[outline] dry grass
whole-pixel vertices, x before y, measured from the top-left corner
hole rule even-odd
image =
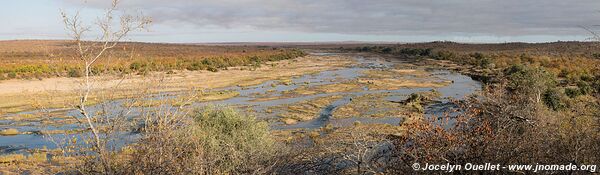
[[[358,92],[364,90],[362,89],[363,85],[358,83],[354,81],[350,82],[345,82],[332,84],[324,85],[317,86],[309,88],[307,87],[302,87],[297,89],[290,93],[293,93],[301,95],[309,95],[325,93],[347,92]]]
[[[75,159],[68,159],[68,160],[61,156],[53,156],[51,161],[48,160],[48,154],[44,152],[35,152],[27,156],[20,154],[12,154],[0,156],[0,174],[10,175],[17,174],[55,174],[61,172],[66,172],[72,164],[78,161]]]
[[[307,121],[313,119],[318,116],[320,111],[325,107],[338,99],[342,98],[342,96],[332,96],[328,97],[324,97],[311,100],[308,100],[294,104],[288,105],[284,105],[280,108],[286,109],[286,112],[281,114],[280,113],[281,121],[288,124],[292,124],[298,121]]]
[[[389,79],[360,79],[359,82],[361,83],[368,84],[369,89],[372,90],[395,90],[405,88],[434,88],[443,87],[448,85],[452,82],[446,81],[433,81],[413,80],[409,80]]]
[[[405,88],[433,88],[446,86],[452,82],[436,79],[431,77],[431,73],[421,69],[388,69],[386,70],[369,70],[363,71],[364,75],[359,78],[358,83],[367,85],[369,89],[374,90],[395,90]]]

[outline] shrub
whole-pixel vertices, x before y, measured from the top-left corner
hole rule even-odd
[[[556,87],[556,81],[555,77],[552,73],[548,72],[543,68],[539,67],[533,67],[521,65],[513,65],[504,71],[509,81],[508,88],[513,91],[521,94],[532,99],[537,102],[540,102],[542,93],[546,92],[550,88]]]
[[[185,68],[188,70],[193,71],[201,70],[204,69],[205,66],[202,63],[198,62],[194,62]]]
[[[70,77],[80,77],[84,76],[81,74],[83,74],[81,70],[73,68],[69,70],[68,75]]]
[[[476,62],[475,64],[480,67],[483,68],[488,68],[491,63],[492,65],[492,62],[490,58],[485,55],[481,53],[478,52],[470,55],[470,56],[474,58]]]
[[[370,47],[365,46],[357,49],[361,52],[368,52],[372,51],[372,48]]]
[[[413,170],[411,166],[415,162],[460,164],[469,163],[481,163],[496,162],[502,164],[535,164],[539,162],[552,162],[556,164],[597,164],[599,158],[597,153],[600,149],[600,139],[597,122],[593,118],[598,115],[598,105],[588,99],[583,99],[583,104],[576,105],[577,110],[556,112],[543,110],[536,110],[537,107],[529,102],[514,98],[514,94],[501,87],[486,90],[482,97],[472,98],[465,104],[461,105],[461,112],[457,117],[443,116],[441,120],[436,117],[426,120],[403,125],[406,129],[406,133],[398,136],[394,135],[388,137],[395,147],[391,149],[393,159],[386,174],[402,174]],[[554,89],[545,94],[554,99],[561,95]],[[568,174],[568,172],[555,171],[546,171],[546,173],[563,174]],[[502,169],[498,174],[506,174],[513,173]],[[580,172],[585,174],[590,172]]]
[[[7,76],[12,79],[16,78],[17,76],[16,72],[12,71],[8,73]]]
[[[381,51],[386,54],[388,54],[392,52],[394,50],[392,48],[388,47],[385,48]]]
[[[139,70],[138,71],[137,75],[140,75],[145,76],[149,74],[150,72],[148,68],[143,68]]]
[[[199,112],[194,118],[194,123],[195,127],[194,133],[202,142],[206,156],[212,159],[214,163],[215,172],[224,173],[242,172],[247,171],[253,171],[249,169],[244,168],[254,168],[249,164],[262,162],[261,158],[270,153],[273,149],[274,142],[270,137],[268,123],[258,121],[253,117],[245,116],[238,113],[230,108],[207,107],[203,112]]]
[[[559,90],[555,89],[557,88],[551,88],[553,89],[549,89],[544,93],[543,100],[545,105],[551,109],[556,111],[564,108],[565,106],[565,104],[561,101],[561,97],[562,95]]]
[[[577,88],[565,88],[565,93],[568,97],[573,98],[577,97],[578,96],[582,95],[581,91]]]
[[[412,56],[427,56],[431,55],[432,49],[430,48],[426,49],[414,48],[404,48],[400,50],[400,54]]]
[[[420,102],[422,98],[422,96],[421,95],[416,93],[412,93],[406,101],[408,103],[417,102],[415,103],[420,103]]]
[[[454,60],[456,58],[456,54],[453,52],[447,51],[441,50],[443,51],[438,51],[438,52],[432,55],[432,56],[434,59],[443,60]]]
[[[142,138],[128,149],[132,151],[128,160],[115,165],[115,169],[119,169],[126,173],[139,174],[246,174],[259,173],[267,170],[269,164],[264,161],[269,161],[274,148],[274,142],[271,138],[267,123],[258,121],[253,117],[242,115],[230,108],[209,106],[185,118],[190,120],[183,120],[173,124],[161,125],[156,122],[148,123]]]
[[[600,53],[594,53],[593,52],[592,57],[596,59],[600,59]]]
[[[589,82],[594,81],[594,76],[588,74],[584,74],[580,76],[580,80],[583,81]]]
[[[138,141],[138,144],[130,146],[132,151],[130,159],[122,163],[122,165],[117,164],[115,168],[120,168],[125,172],[133,174],[206,174],[206,166],[207,158],[204,153],[201,140],[193,135],[193,131],[189,128],[181,128],[174,130],[166,130],[149,133],[144,133],[144,137]],[[159,127],[155,125],[154,127]]]
[[[218,72],[218,69],[212,66],[209,66],[207,69],[208,71],[213,72]]]
[[[577,84],[577,86],[582,95],[586,95],[591,94],[594,92],[594,89],[591,84],[585,81],[579,81]]]

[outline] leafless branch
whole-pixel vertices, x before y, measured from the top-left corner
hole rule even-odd
[[[100,34],[96,41],[84,41],[85,34],[92,31],[92,26],[85,25],[82,21],[80,12],[76,12],[74,15],[70,16],[65,12],[61,11],[64,24],[69,35],[76,45],[77,58],[82,61],[84,74],[79,103],[77,107],[81,115],[85,118],[87,127],[89,127],[94,137],[94,148],[102,153],[104,149],[103,143],[101,139],[99,131],[95,123],[97,117],[89,113],[86,104],[89,100],[90,93],[94,89],[92,80],[91,79],[92,69],[95,63],[105,55],[107,51],[113,48],[127,36],[130,32],[145,29],[152,22],[150,18],[145,16],[134,16],[125,14],[117,15],[118,7],[120,0],[113,0],[111,6],[105,10],[104,15],[96,21]],[[119,25],[115,26],[114,18],[119,18]]]

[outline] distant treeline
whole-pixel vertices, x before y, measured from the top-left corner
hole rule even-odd
[[[160,71],[171,72],[175,70],[185,70],[194,71],[201,70],[216,71],[236,66],[246,66],[257,67],[266,62],[292,59],[307,55],[303,51],[295,49],[288,49],[260,46],[211,46],[189,45],[129,43],[124,45],[123,49],[117,49],[91,69],[94,75],[107,74],[128,74],[133,73],[142,75],[154,71]],[[20,49],[0,49],[5,51],[0,52],[0,80],[9,79],[21,79],[57,77],[82,77],[82,63],[72,57],[72,46],[63,43],[50,45],[48,51],[33,48],[29,49],[21,48],[27,46],[21,43]]]
[[[404,45],[395,47],[393,46],[369,46],[357,47],[350,50],[362,52],[378,53],[415,58],[428,58],[440,60],[449,60],[460,64],[472,66],[480,71],[489,72],[500,71],[515,65],[528,65],[538,67],[543,67],[561,79],[567,84],[575,84],[581,80],[585,81],[597,75],[600,69],[600,54],[594,53],[572,52],[574,53],[553,52],[549,51],[545,52],[540,52],[540,50],[546,50],[541,48],[523,50],[539,50],[529,52],[525,51],[521,52],[503,50],[493,51],[486,50],[482,51],[477,51],[470,48],[466,51],[456,50],[456,48],[448,49],[448,47],[440,48],[408,48]],[[577,50],[588,50],[586,49],[574,49]]]
[[[575,98],[584,95],[591,95],[600,92],[600,59],[597,59],[597,54],[588,55],[575,52],[571,54],[563,53],[559,54],[552,52],[516,52],[503,50],[482,52],[470,50],[469,52],[465,51],[435,48],[408,48],[405,46],[364,46],[355,48],[350,50],[354,51],[384,54],[402,57],[412,59],[424,59],[447,60],[463,65],[463,71],[485,83],[499,83],[508,81],[514,89],[518,87],[534,86],[537,83],[547,85],[540,94],[548,107],[555,109],[564,108],[568,100],[561,97]],[[539,48],[536,50],[545,50]]]

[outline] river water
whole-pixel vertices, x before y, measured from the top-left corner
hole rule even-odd
[[[361,92],[338,92],[277,98],[257,101],[256,98],[280,97],[285,93],[302,87],[307,88],[338,83],[351,80],[355,80],[363,75],[364,70],[378,70],[393,69],[398,62],[375,57],[356,55],[345,55],[356,60],[357,64],[339,69],[320,72],[291,78],[291,83],[282,83],[276,80],[268,81],[258,85],[247,87],[234,86],[212,90],[216,91],[229,90],[239,92],[239,96],[223,100],[207,102],[192,103],[193,107],[202,106],[210,104],[219,105],[226,105],[254,111],[259,119],[276,119],[283,111],[265,112],[272,107],[293,104],[322,97],[341,96],[341,98],[324,107],[313,120],[302,122],[292,125],[286,125],[280,122],[271,122],[271,128],[276,130],[299,129],[315,129],[330,124],[336,127],[341,127],[351,125],[356,121],[363,123],[385,123],[395,125],[402,121],[402,117],[386,116],[377,118],[356,116],[340,119],[332,118],[332,114],[338,107],[343,106],[351,102],[352,98],[370,94],[378,94],[383,93],[392,94],[385,98],[390,101],[402,101],[413,93],[430,91],[435,88],[405,88],[394,90],[371,90],[367,87],[363,87]],[[23,134],[12,136],[0,136],[0,154],[22,152],[33,149],[48,148],[56,148],[56,145],[45,136],[34,133],[41,130],[65,130],[76,129],[80,126],[73,124],[69,124],[54,126],[46,126],[40,122],[30,122],[26,123],[8,120],[0,120],[0,129],[14,128],[22,132],[30,132],[30,134]],[[424,107],[426,115],[440,115],[451,110],[456,107],[450,100],[454,99],[459,100],[481,89],[481,84],[467,76],[444,70],[430,70],[432,76],[436,79],[453,82],[447,86],[434,89],[442,94],[436,103]],[[128,99],[120,99],[103,104],[111,106],[114,113],[120,112]],[[179,92],[164,93],[151,98],[175,98],[183,94]],[[145,110],[158,107],[137,107],[132,109],[129,115],[134,116]],[[63,111],[66,115],[79,116],[78,112],[74,110]],[[102,109],[101,105],[88,107],[92,113]],[[51,136],[58,140],[62,138],[76,136],[56,134]],[[28,111],[4,116],[27,114],[34,114],[40,111]],[[335,53],[313,53],[314,56],[324,56],[335,55]],[[135,138],[135,134],[125,134],[124,140]]]

